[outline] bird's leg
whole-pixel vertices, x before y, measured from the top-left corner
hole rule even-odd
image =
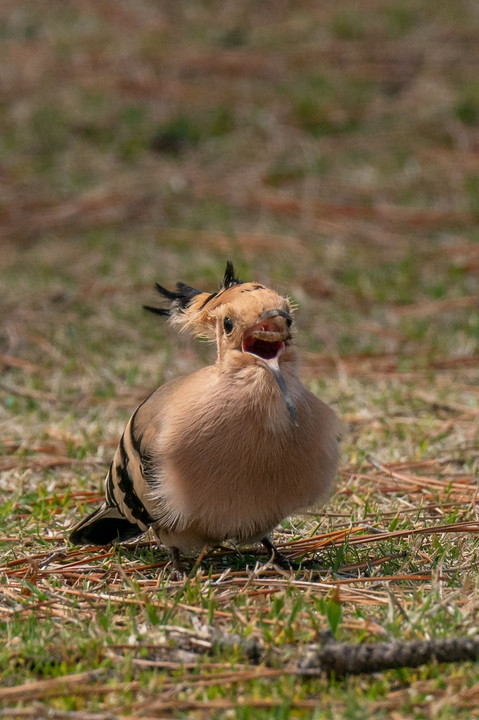
[[[186,574],[187,574],[185,569],[181,561],[180,550],[174,546],[169,548],[171,557],[171,562],[173,571],[172,574],[173,576],[177,575],[178,579],[182,578]]]
[[[287,570],[291,570],[293,566],[289,560],[274,546],[269,537],[265,536],[261,541],[262,544],[265,548],[270,554],[272,562],[276,565],[282,569]]]

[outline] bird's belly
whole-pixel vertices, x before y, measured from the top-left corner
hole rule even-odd
[[[269,532],[283,519],[296,510],[309,506],[321,498],[323,487],[319,470],[310,462],[300,463],[291,451],[287,453],[277,453],[268,457],[261,453],[246,457],[232,452],[227,456],[206,459],[197,456],[195,462],[189,462],[184,454],[173,462],[166,463],[164,469],[164,479],[157,488],[164,517],[157,525],[163,529],[160,538],[167,545],[175,544],[182,549],[178,535],[182,535],[185,544],[195,547],[199,545],[218,543],[229,538],[243,541],[260,538]]]
[[[197,544],[220,542],[229,538],[247,540],[263,536],[287,516],[326,498],[334,476],[338,457],[337,426],[334,415],[330,409],[304,389],[292,394],[298,417],[298,427],[292,424],[281,394],[277,392],[254,401],[231,402],[226,411],[218,417],[206,403],[200,403],[193,408],[187,422],[183,415],[163,425],[157,446],[162,449],[160,463],[161,475],[151,497],[157,501],[158,511],[155,516],[164,533],[191,535]]]

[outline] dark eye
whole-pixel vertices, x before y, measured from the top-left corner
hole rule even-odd
[[[286,323],[288,327],[289,328],[290,328],[292,324],[292,319],[293,318],[289,317],[286,319]]]
[[[234,326],[233,322],[230,317],[225,317],[224,322],[224,329],[227,334],[230,334],[232,331]]]

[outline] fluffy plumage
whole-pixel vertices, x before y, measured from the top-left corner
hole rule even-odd
[[[135,537],[151,526],[159,540],[171,549],[174,557],[231,539],[241,542],[261,540],[268,550],[274,550],[267,536],[285,516],[327,499],[337,467],[340,424],[332,410],[301,384],[298,376],[296,351],[291,336],[292,311],[288,300],[260,283],[241,283],[228,262],[221,290],[207,294],[178,282],[175,293],[157,285],[158,292],[168,301],[168,307],[146,309],[168,316],[172,325],[217,342],[217,363],[169,382],[152,393],[134,412],[121,439],[105,481],[106,497],[103,506],[72,529],[70,540],[77,544],[106,544]]]

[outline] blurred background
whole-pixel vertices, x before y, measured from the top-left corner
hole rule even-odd
[[[14,417],[21,436],[30,417],[45,431],[45,419],[67,423],[68,411],[79,424],[90,406],[115,398],[102,412],[127,413],[148,390],[172,375],[193,369],[213,357],[211,349],[176,337],[140,308],[155,301],[154,280],[170,287],[179,279],[205,290],[218,289],[226,259],[234,261],[240,278],[260,280],[291,296],[298,305],[297,324],[304,379],[354,420],[382,385],[381,413],[393,382],[401,388],[443,380],[441,393],[453,385],[449,371],[460,372],[455,402],[476,403],[472,378],[479,361],[479,244],[479,6],[474,1],[376,0],[326,2],[294,1],[105,1],[48,2],[4,0],[0,13],[0,147],[2,327],[0,343],[9,438]],[[398,454],[419,452],[414,445]]]
[[[278,698],[274,718],[286,718],[295,699],[334,704],[328,717],[405,717],[469,718],[478,706],[478,679],[470,665],[432,668],[347,681],[265,675],[261,685],[223,674],[217,689],[195,669],[183,676],[182,663],[169,663],[171,678],[152,673],[173,638],[160,633],[163,622],[188,625],[195,636],[204,621],[287,651],[271,655],[274,664],[296,658],[297,643],[317,641],[328,626],[341,640],[409,639],[478,634],[479,332],[479,3],[475,0],[1,0],[0,7],[0,548],[3,698],[34,698],[28,679],[59,709],[97,712],[107,689],[106,711],[152,714],[156,699],[203,698],[210,718],[215,697],[228,697],[233,714],[238,699]],[[68,528],[99,505],[106,471],[131,411],[160,383],[214,361],[214,347],[180,335],[141,306],[156,304],[155,281],[171,289],[180,280],[208,292],[218,289],[229,258],[241,279],[261,281],[290,296],[297,306],[295,332],[304,384],[333,407],[346,425],[336,492],[320,514],[308,513],[281,523],[274,541],[303,538],[323,581],[294,584],[263,568],[264,585],[249,582],[256,556],[217,554],[183,590],[165,580],[166,552],[145,540],[138,548],[73,548],[64,543]],[[102,657],[109,674],[72,685],[78,698],[53,696],[48,677],[96,668]],[[201,640],[202,660],[226,671],[236,651],[220,644],[212,656]],[[273,717],[273,705],[249,710],[234,717]],[[130,653],[153,658],[153,670],[142,670]],[[333,534],[313,547],[306,538],[320,532]],[[370,528],[391,532],[372,543]],[[350,528],[368,533],[344,541]],[[140,679],[140,709],[132,708]]]

